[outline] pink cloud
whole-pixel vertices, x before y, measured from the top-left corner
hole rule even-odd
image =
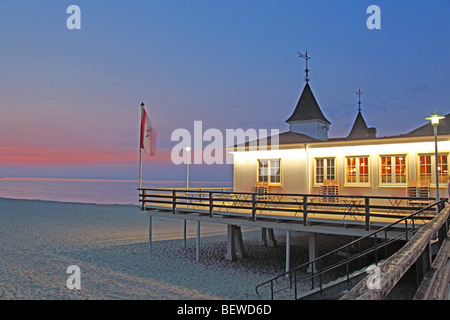
[[[95,148],[97,149],[87,148],[83,149],[70,147],[66,147],[58,148],[42,146],[0,146],[0,164],[4,165],[21,166],[26,166],[73,165],[78,165],[82,166],[89,165],[102,165],[124,163],[137,163],[139,160],[139,151],[137,147],[135,151],[124,148],[120,149],[106,148]],[[143,161],[148,162],[167,163],[171,162],[169,149],[158,149],[155,156],[151,157],[143,152]]]

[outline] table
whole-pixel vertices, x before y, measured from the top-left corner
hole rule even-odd
[[[355,214],[359,214],[359,208],[356,206],[360,205],[363,199],[364,198],[349,197],[351,198],[343,197],[342,199],[345,205],[350,205],[346,207],[345,211],[344,220],[346,216],[349,215],[353,216],[353,217],[356,221]]]
[[[400,207],[400,205],[403,199],[391,198],[389,198],[389,201],[393,208],[389,209],[389,213],[394,212],[392,213],[402,214],[403,212],[402,210],[396,209],[396,207]]]

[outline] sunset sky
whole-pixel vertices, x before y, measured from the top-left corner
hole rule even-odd
[[[244,128],[287,130],[286,120],[294,109],[304,85],[304,62],[296,53],[309,51],[311,87],[326,118],[331,121],[329,137],[347,137],[357,113],[357,89],[362,89],[362,112],[368,125],[377,128],[379,136],[395,135],[408,132],[426,123],[425,118],[434,113],[449,114],[450,70],[450,0],[421,1],[303,0],[161,0],[157,1],[55,0],[0,0],[0,177],[38,177],[138,179],[140,102],[144,102],[158,133],[156,157],[144,156],[144,179],[184,179],[186,167],[173,165],[169,154],[176,143],[169,139],[176,128],[193,129],[194,120],[202,120],[204,129],[215,128],[220,130]],[[229,165],[191,165],[191,180],[232,180],[232,170]],[[74,3],[81,8],[81,30],[68,30],[66,8]],[[368,5],[377,4],[381,10],[381,30],[369,30],[366,25]]]

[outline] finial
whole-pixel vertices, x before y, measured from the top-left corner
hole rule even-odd
[[[312,58],[308,56],[307,51],[305,51],[305,54],[303,54],[299,52],[298,53],[300,58],[301,58],[305,59],[306,63],[306,67],[305,72],[306,73],[305,77],[305,81],[308,83],[310,81],[308,65],[308,60],[309,60]]]
[[[357,94],[359,98],[358,105],[358,110],[360,113],[361,109],[361,96],[363,93],[363,91],[362,93],[360,89],[355,93]]]

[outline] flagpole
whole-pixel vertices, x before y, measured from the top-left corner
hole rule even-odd
[[[142,129],[143,112],[144,104],[142,101],[141,106],[141,121],[140,136],[139,155],[139,187],[141,190],[142,186],[142,148],[141,143],[143,138],[142,135]]]

